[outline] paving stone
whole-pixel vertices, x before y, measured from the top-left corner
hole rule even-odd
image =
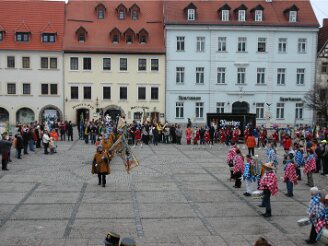
[[[74,204],[76,201],[79,195],[79,192],[67,192],[63,193],[59,192],[35,192],[27,199],[25,203],[27,204],[40,203],[48,203],[52,204],[57,203],[65,203]]]
[[[84,218],[92,219],[111,218],[117,219],[118,218],[134,218],[134,216],[132,204],[120,204],[120,205],[109,203],[111,204],[102,203],[104,204],[97,204],[89,203],[87,204],[81,204],[78,210],[78,212],[76,216],[77,219]]]
[[[1,192],[0,195],[0,204],[17,204],[23,199],[27,192],[25,193],[19,193],[17,192],[13,193]]]
[[[179,203],[175,204],[167,203],[154,203],[144,204],[142,203],[139,205],[140,215],[143,218],[170,218],[191,217],[196,217],[196,215],[187,203]]]
[[[137,193],[137,197],[139,202],[142,203],[174,203],[178,202],[182,203],[186,203],[187,201],[181,193],[177,191],[157,192],[142,192],[142,191]]]

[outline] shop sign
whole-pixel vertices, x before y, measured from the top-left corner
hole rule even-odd
[[[189,96],[179,96],[179,100],[201,100],[201,97]]]
[[[286,97],[280,97],[280,101],[284,102],[289,101],[302,101],[302,98],[298,98]]]
[[[85,103],[82,103],[78,104],[72,107],[72,109],[75,109],[79,107],[84,107],[92,109],[94,109],[94,108],[91,104]]]

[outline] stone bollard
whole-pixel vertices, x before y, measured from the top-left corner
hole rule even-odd
[[[120,235],[113,232],[109,232],[106,237],[104,241],[105,246],[119,246],[120,236]]]
[[[121,241],[120,246],[136,246],[136,244],[134,240],[130,238],[123,238]]]

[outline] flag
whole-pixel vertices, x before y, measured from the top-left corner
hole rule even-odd
[[[12,134],[11,133],[11,127],[9,121],[7,121],[6,132],[7,130],[8,135]]]

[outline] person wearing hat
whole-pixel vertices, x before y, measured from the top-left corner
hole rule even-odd
[[[296,170],[296,166],[293,161],[294,155],[291,153],[289,153],[287,157],[285,168],[284,177],[284,182],[285,182],[287,187],[287,191],[286,196],[291,197],[293,197],[293,186],[297,184],[297,177]]]
[[[108,151],[109,150],[111,146],[111,142],[108,141],[108,137],[109,138],[107,134],[105,134],[102,140],[102,143],[101,144],[104,150]]]
[[[309,149],[308,152],[308,156],[305,164],[304,171],[303,171],[306,176],[307,174],[307,180],[308,180],[307,184],[311,187],[315,186],[314,185],[313,178],[313,174],[316,170],[316,159],[314,153],[312,149]]]
[[[307,213],[309,217],[309,219],[312,225],[311,231],[308,239],[305,240],[307,244],[312,244],[316,243],[317,233],[315,229],[316,225],[318,221],[319,215],[321,211],[324,208],[322,203],[320,201],[321,195],[320,197],[320,192],[318,188],[319,187],[312,187],[310,190],[311,195],[311,199],[309,203],[309,205],[307,209]]]
[[[321,198],[320,201],[321,202],[322,202],[324,207],[320,211],[318,215],[318,218],[315,230],[319,235],[317,237],[317,241],[320,237],[322,232],[322,229],[326,227],[328,224],[328,195],[326,195],[325,198]]]
[[[278,192],[278,185],[276,176],[274,171],[274,167],[272,163],[268,163],[262,164],[265,169],[265,172],[260,181],[260,185],[259,189],[264,191],[263,192],[263,199],[262,203],[266,209],[265,213],[261,215],[265,217],[271,217],[271,204],[270,199],[271,195],[275,196]]]
[[[104,151],[102,145],[100,145],[97,147],[97,151],[95,155],[94,156],[92,163],[92,168],[91,173],[94,174],[98,174],[98,185],[101,185],[101,183],[104,188],[106,184],[106,175],[110,174],[110,168],[109,164],[111,157],[111,155],[106,151]]]
[[[233,160],[233,174],[235,178],[235,183],[234,188],[241,188],[241,177],[243,173],[244,169],[244,158],[242,155],[241,151],[238,148],[236,151],[236,155]]]
[[[106,246],[119,246],[120,236],[120,235],[113,232],[108,232],[108,233],[104,241],[105,245]]]
[[[268,143],[266,153],[266,162],[268,163],[272,163],[274,166],[275,170],[277,169],[278,161],[276,151],[272,143]]]

